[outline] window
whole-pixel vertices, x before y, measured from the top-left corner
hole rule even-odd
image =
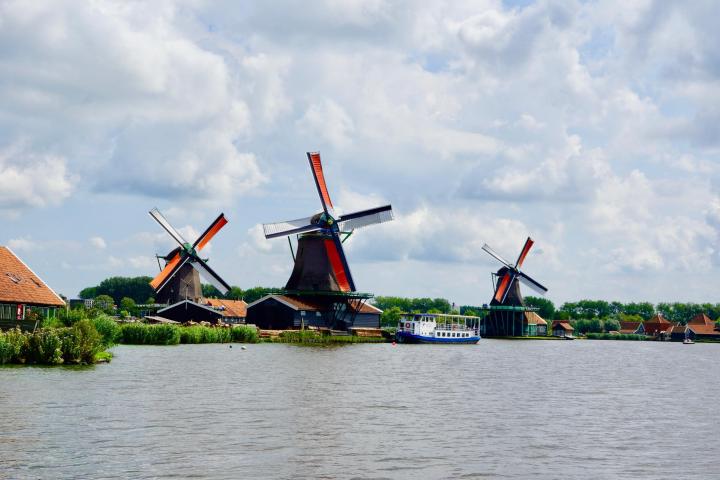
[[[5,304],[4,305],[0,305],[0,319],[8,320],[13,319],[14,319],[13,315],[14,311],[14,306]]]

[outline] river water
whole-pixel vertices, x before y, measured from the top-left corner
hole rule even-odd
[[[0,478],[361,478],[365,479],[504,478],[616,478],[639,479],[720,478],[720,345],[641,342],[585,341],[517,341],[483,340],[476,346],[353,345],[336,348],[313,348],[271,344],[248,345],[245,351],[238,345],[187,345],[171,347],[115,347],[112,364],[83,368],[0,367]]]

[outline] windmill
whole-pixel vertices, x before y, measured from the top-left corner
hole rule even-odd
[[[336,214],[328,190],[319,153],[310,151],[307,156],[323,210],[311,216],[289,221],[262,225],[266,238],[288,237],[292,251],[290,236],[297,235],[297,252],[293,253],[294,267],[290,277],[281,295],[276,295],[274,299],[261,299],[248,306],[247,321],[263,328],[289,328],[308,326],[343,330],[364,322],[379,324],[379,310],[369,316],[376,320],[368,320],[367,308],[373,308],[363,303],[373,295],[358,292],[342,244],[356,229],[393,220],[392,206],[388,205],[341,215]],[[292,304],[295,313],[289,312],[283,317],[278,309]]]
[[[494,293],[490,306],[490,314],[486,320],[486,334],[492,336],[515,336],[519,332],[522,336],[524,329],[523,323],[527,309],[519,287],[521,283],[544,295],[548,289],[520,270],[526,258],[534,243],[532,239],[528,237],[514,265],[507,261],[486,244],[481,248],[501,263],[502,267],[493,275]]]
[[[324,176],[319,152],[308,152],[307,155],[323,210],[311,216],[289,221],[262,225],[267,239],[298,234],[297,254],[294,258],[295,263],[293,271],[285,289],[295,291],[313,291],[356,292],[356,288],[342,244],[356,229],[393,220],[392,206],[388,205],[336,216]]]
[[[156,293],[156,302],[161,303],[168,303],[172,304],[184,300],[197,301],[202,295],[200,275],[211,284],[224,294],[230,289],[229,285],[215,272],[207,264],[207,259],[200,258],[199,253],[227,222],[222,212],[192,244],[186,241],[180,234],[165,218],[158,209],[154,207],[149,213],[179,245],[165,256],[158,256],[166,261],[164,268],[150,283]]]

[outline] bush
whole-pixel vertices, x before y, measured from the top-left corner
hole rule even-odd
[[[173,325],[150,325],[139,323],[124,324],[120,328],[120,343],[142,345],[176,345],[180,343],[181,331],[181,327]]]
[[[45,330],[41,330],[33,334],[29,335],[27,354],[27,359],[28,363],[33,363],[49,365],[55,365],[63,363],[63,353],[62,348],[63,342],[58,333],[58,329],[49,329]]]
[[[102,338],[102,343],[105,347],[109,347],[117,343],[121,334],[121,329],[117,322],[104,314],[93,319],[92,321],[95,328]]]
[[[63,324],[63,325],[68,327],[73,325],[77,322],[81,320],[89,318],[89,312],[83,308],[77,308],[79,309],[65,310],[60,310],[59,318]]]
[[[102,336],[98,332],[90,320],[85,319],[76,322],[74,326],[57,331],[62,339],[62,355],[65,363],[86,364],[93,364],[95,360],[96,354],[103,350]]]
[[[645,335],[629,334],[620,334],[598,333],[587,333],[586,338],[590,339],[607,340],[622,340],[641,341],[649,339]]]
[[[103,349],[102,338],[93,325],[89,320],[82,320],[75,323],[74,327],[67,327],[39,330],[33,333],[24,333],[16,329],[0,334],[0,364],[7,363],[29,363],[55,365],[63,363],[76,364],[93,364],[96,356]]]

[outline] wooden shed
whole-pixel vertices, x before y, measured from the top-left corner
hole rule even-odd
[[[574,328],[566,321],[554,320],[552,326],[553,336],[558,337],[573,337]]]
[[[246,323],[253,324],[264,330],[275,330],[294,329],[311,326],[324,327],[332,323],[330,318],[335,314],[332,310],[331,304],[324,302],[320,299],[314,300],[307,297],[299,297],[286,295],[272,294],[264,297],[248,305]],[[351,302],[353,312],[345,317],[353,321],[346,327],[373,328],[379,328],[382,310],[362,302]]]
[[[29,312],[36,312],[40,319],[57,317],[59,308],[65,308],[65,301],[48,286],[8,247],[0,246],[0,329],[19,327],[26,330],[35,328],[36,322],[31,320]]]
[[[525,319],[524,334],[527,336],[547,336],[547,323],[540,315],[535,312],[531,311],[524,312]]]

